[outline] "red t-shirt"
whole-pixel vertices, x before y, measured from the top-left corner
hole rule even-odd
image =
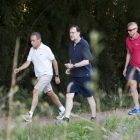
[[[137,32],[137,34],[134,40],[132,40],[132,38],[130,36],[126,38],[126,47],[129,51],[131,55],[130,60],[130,64],[134,67],[140,67],[140,36]]]

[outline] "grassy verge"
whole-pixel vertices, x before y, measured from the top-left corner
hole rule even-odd
[[[20,125],[20,121],[18,122],[17,120],[17,124],[15,128],[11,131],[11,135],[10,139],[13,140],[139,140],[140,138],[140,115],[138,115],[130,116],[113,114],[106,118],[108,119],[97,119],[96,122],[86,121],[72,121],[69,123],[58,126],[52,125],[54,126],[40,126],[34,123],[28,125],[30,126],[26,127],[22,127],[22,125]],[[6,130],[4,130],[0,132],[0,139],[6,139]]]

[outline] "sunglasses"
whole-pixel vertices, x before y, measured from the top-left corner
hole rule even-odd
[[[130,31],[137,29],[135,28],[131,29],[128,29],[129,32],[132,32]]]

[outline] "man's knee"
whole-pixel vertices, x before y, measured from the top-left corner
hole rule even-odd
[[[49,91],[47,93],[48,96],[53,97],[57,97],[57,96],[54,92],[53,90]]]
[[[52,96],[53,92],[52,90],[50,91],[48,91],[47,94],[48,96]]]
[[[73,93],[67,93],[66,96],[67,99],[73,99],[74,95]]]
[[[130,89],[132,90],[136,90],[137,88],[137,83],[135,82],[130,82]]]
[[[93,100],[93,96],[89,97],[86,98],[88,101]]]
[[[38,92],[38,90],[34,88],[32,94],[33,92],[33,97],[39,96],[38,95],[39,90]]]
[[[135,83],[130,83],[130,87],[132,88],[136,88],[137,87]]]

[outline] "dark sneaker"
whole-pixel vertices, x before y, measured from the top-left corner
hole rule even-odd
[[[55,122],[56,125],[60,125],[66,123],[70,122],[69,121],[69,118],[64,117],[61,121],[57,122]]]
[[[65,111],[59,111],[59,115],[56,117],[58,120],[62,120],[64,117]]]
[[[90,121],[91,119],[91,121],[95,121],[95,117],[91,117]]]
[[[130,115],[136,114],[140,114],[140,110],[135,109],[133,110],[127,113]]]
[[[23,119],[28,122],[32,122],[32,117],[30,117],[30,114],[26,114],[28,115],[22,115]]]

